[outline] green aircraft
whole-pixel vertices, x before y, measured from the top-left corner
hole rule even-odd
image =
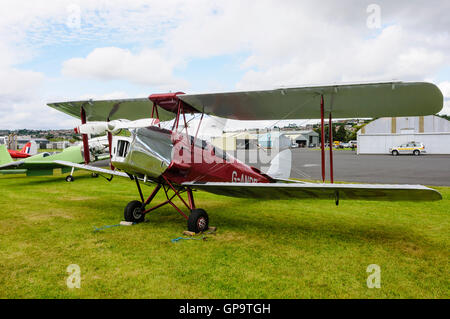
[[[11,157],[5,145],[0,145],[0,174],[25,174],[28,176],[38,176],[53,175],[55,169],[60,169],[63,174],[70,172],[66,179],[69,182],[74,181],[73,173],[74,169],[54,162],[55,160],[59,160],[77,163],[84,163],[84,158],[82,146],[74,146],[66,148],[61,152],[52,154],[47,152],[37,154],[22,160],[14,161]],[[104,155],[100,156],[96,156],[95,160],[101,160],[109,158],[109,155]]]

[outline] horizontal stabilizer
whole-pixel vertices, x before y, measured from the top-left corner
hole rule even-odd
[[[365,200],[384,201],[428,201],[441,200],[442,196],[438,191],[421,185],[394,185],[372,184],[333,184],[311,183],[219,183],[215,182],[203,183],[183,183],[184,186],[189,186],[195,189],[202,190],[216,194],[234,197],[255,198],[276,200],[281,199],[306,199],[310,198],[323,199],[332,199],[337,197],[341,199]]]

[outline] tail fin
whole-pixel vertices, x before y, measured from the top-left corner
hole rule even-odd
[[[38,152],[38,146],[36,142],[35,141],[31,141],[30,144],[29,150],[28,154],[33,155],[37,154]]]
[[[25,153],[30,154],[31,147],[31,143],[29,142],[27,143],[26,143],[24,147],[21,150],[21,152]]]
[[[13,162],[13,160],[10,155],[5,145],[0,145],[0,165],[9,164],[7,163]]]
[[[281,179],[287,179],[290,177],[291,169],[292,156],[291,151],[290,149],[287,149],[280,152],[272,159],[271,164],[267,172],[267,176],[268,175],[276,179],[276,178]]]

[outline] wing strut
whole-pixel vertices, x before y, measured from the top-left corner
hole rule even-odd
[[[333,138],[332,119],[332,113],[330,109],[329,120],[329,138],[330,156],[330,179],[331,183],[334,183],[333,172],[333,148],[332,150],[333,142]]]
[[[115,168],[112,163],[111,158],[112,160],[112,133],[108,131],[107,135],[109,147],[109,154],[110,164],[110,168],[111,170],[115,170]]]
[[[320,101],[321,123],[321,161],[322,177],[322,181],[325,182],[325,146],[324,113],[324,99],[322,94]],[[330,109],[328,124],[329,126],[329,135],[328,142],[329,140],[330,158],[330,179],[331,183],[334,183],[333,168],[333,152],[332,148],[333,144],[333,140],[332,117],[332,113]]]
[[[325,181],[325,146],[324,122],[324,99],[322,94],[321,97],[320,103],[321,121],[321,159],[322,179],[324,183]]]
[[[89,148],[88,135],[86,134],[82,134],[83,145],[84,153],[85,164],[88,165],[90,161],[90,153]],[[81,120],[81,123],[84,124],[86,123],[86,115],[83,105],[81,108],[81,112],[80,116]]]

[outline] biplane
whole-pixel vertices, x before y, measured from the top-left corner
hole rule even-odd
[[[109,141],[110,169],[89,166],[90,159],[86,155],[84,164],[76,164],[63,161],[55,161],[56,163],[109,176],[108,181],[115,176],[124,177],[135,182],[140,199],[129,202],[124,209],[124,220],[141,223],[147,214],[165,205],[170,205],[187,220],[187,229],[197,233],[208,229],[209,217],[205,210],[198,208],[194,199],[194,192],[199,190],[221,195],[269,200],[296,199],[333,199],[338,204],[340,199],[405,201],[434,201],[442,198],[438,191],[421,185],[334,184],[332,148],[330,148],[330,183],[325,183],[325,157],[324,122],[327,117],[331,124],[332,118],[364,118],[429,115],[439,112],[443,106],[443,95],[434,84],[423,82],[386,82],[382,83],[355,84],[289,88],[259,91],[200,94],[185,94],[181,92],[151,95],[147,98],[92,101],[92,100],[50,103],[49,106],[80,119],[82,124],[74,130],[83,136],[85,154],[89,154],[88,135],[106,133]],[[241,120],[321,119],[321,153],[322,181],[318,183],[304,182],[290,179],[290,159],[287,151],[282,151],[273,159],[268,171],[264,172],[237,159],[197,135],[204,116]],[[195,133],[189,132],[186,116],[196,114],[200,117]],[[165,198],[161,203],[150,205],[159,191],[164,192]],[[146,198],[140,184],[156,186]],[[129,130],[131,136],[118,136],[114,134],[124,129]],[[330,124],[329,143],[333,144]],[[182,202],[178,205],[174,202],[177,197]]]

